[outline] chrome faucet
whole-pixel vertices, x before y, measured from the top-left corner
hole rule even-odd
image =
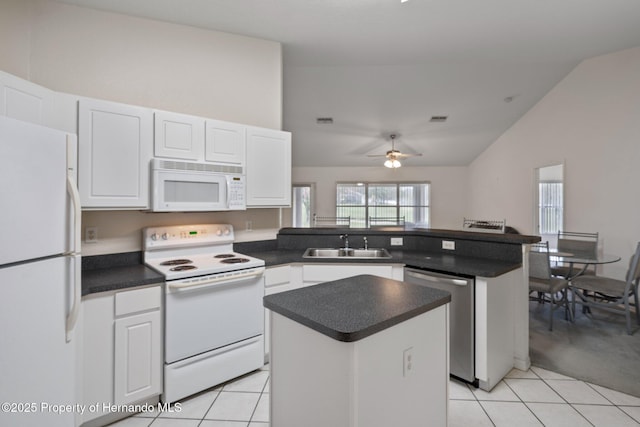
[[[364,249],[367,250],[368,250],[368,241],[366,235],[364,238],[363,236],[364,242]]]
[[[344,240],[345,244],[344,245],[344,249],[349,249],[349,247],[348,234],[342,234],[344,235],[340,235],[340,239]]]

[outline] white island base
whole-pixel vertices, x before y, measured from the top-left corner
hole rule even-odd
[[[445,304],[359,340],[351,342],[338,341],[290,319],[271,311],[271,376],[270,385],[271,425],[279,427],[362,427],[417,426],[446,427],[448,418],[449,348],[449,304]]]

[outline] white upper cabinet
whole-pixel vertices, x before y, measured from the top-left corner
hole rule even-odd
[[[50,127],[57,128],[55,121],[55,109],[54,92],[46,88],[4,72],[0,72],[0,114],[15,119]]]
[[[205,119],[199,117],[163,111],[155,111],[154,116],[155,133],[154,138],[154,156],[189,160],[193,161],[202,160],[202,154],[204,150]]]
[[[246,126],[239,124],[207,119],[206,122],[206,133],[205,160],[210,162],[223,163],[243,166],[245,162],[246,138]]]
[[[291,133],[283,131],[252,127],[247,127],[247,134],[246,172],[247,190],[247,207],[291,207]]]
[[[100,100],[81,98],[79,102],[79,189],[83,208],[96,209],[147,209],[149,205],[149,164],[152,156],[153,136],[153,113],[150,109]]]

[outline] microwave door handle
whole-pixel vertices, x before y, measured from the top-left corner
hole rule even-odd
[[[226,187],[226,209],[229,209],[230,207],[230,179],[229,177],[225,177]]]

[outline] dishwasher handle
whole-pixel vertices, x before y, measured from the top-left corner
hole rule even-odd
[[[436,283],[446,284],[458,286],[469,286],[469,281],[465,279],[458,279],[454,278],[437,276],[426,273],[422,273],[411,270],[405,272],[406,274],[417,279],[424,280]]]

